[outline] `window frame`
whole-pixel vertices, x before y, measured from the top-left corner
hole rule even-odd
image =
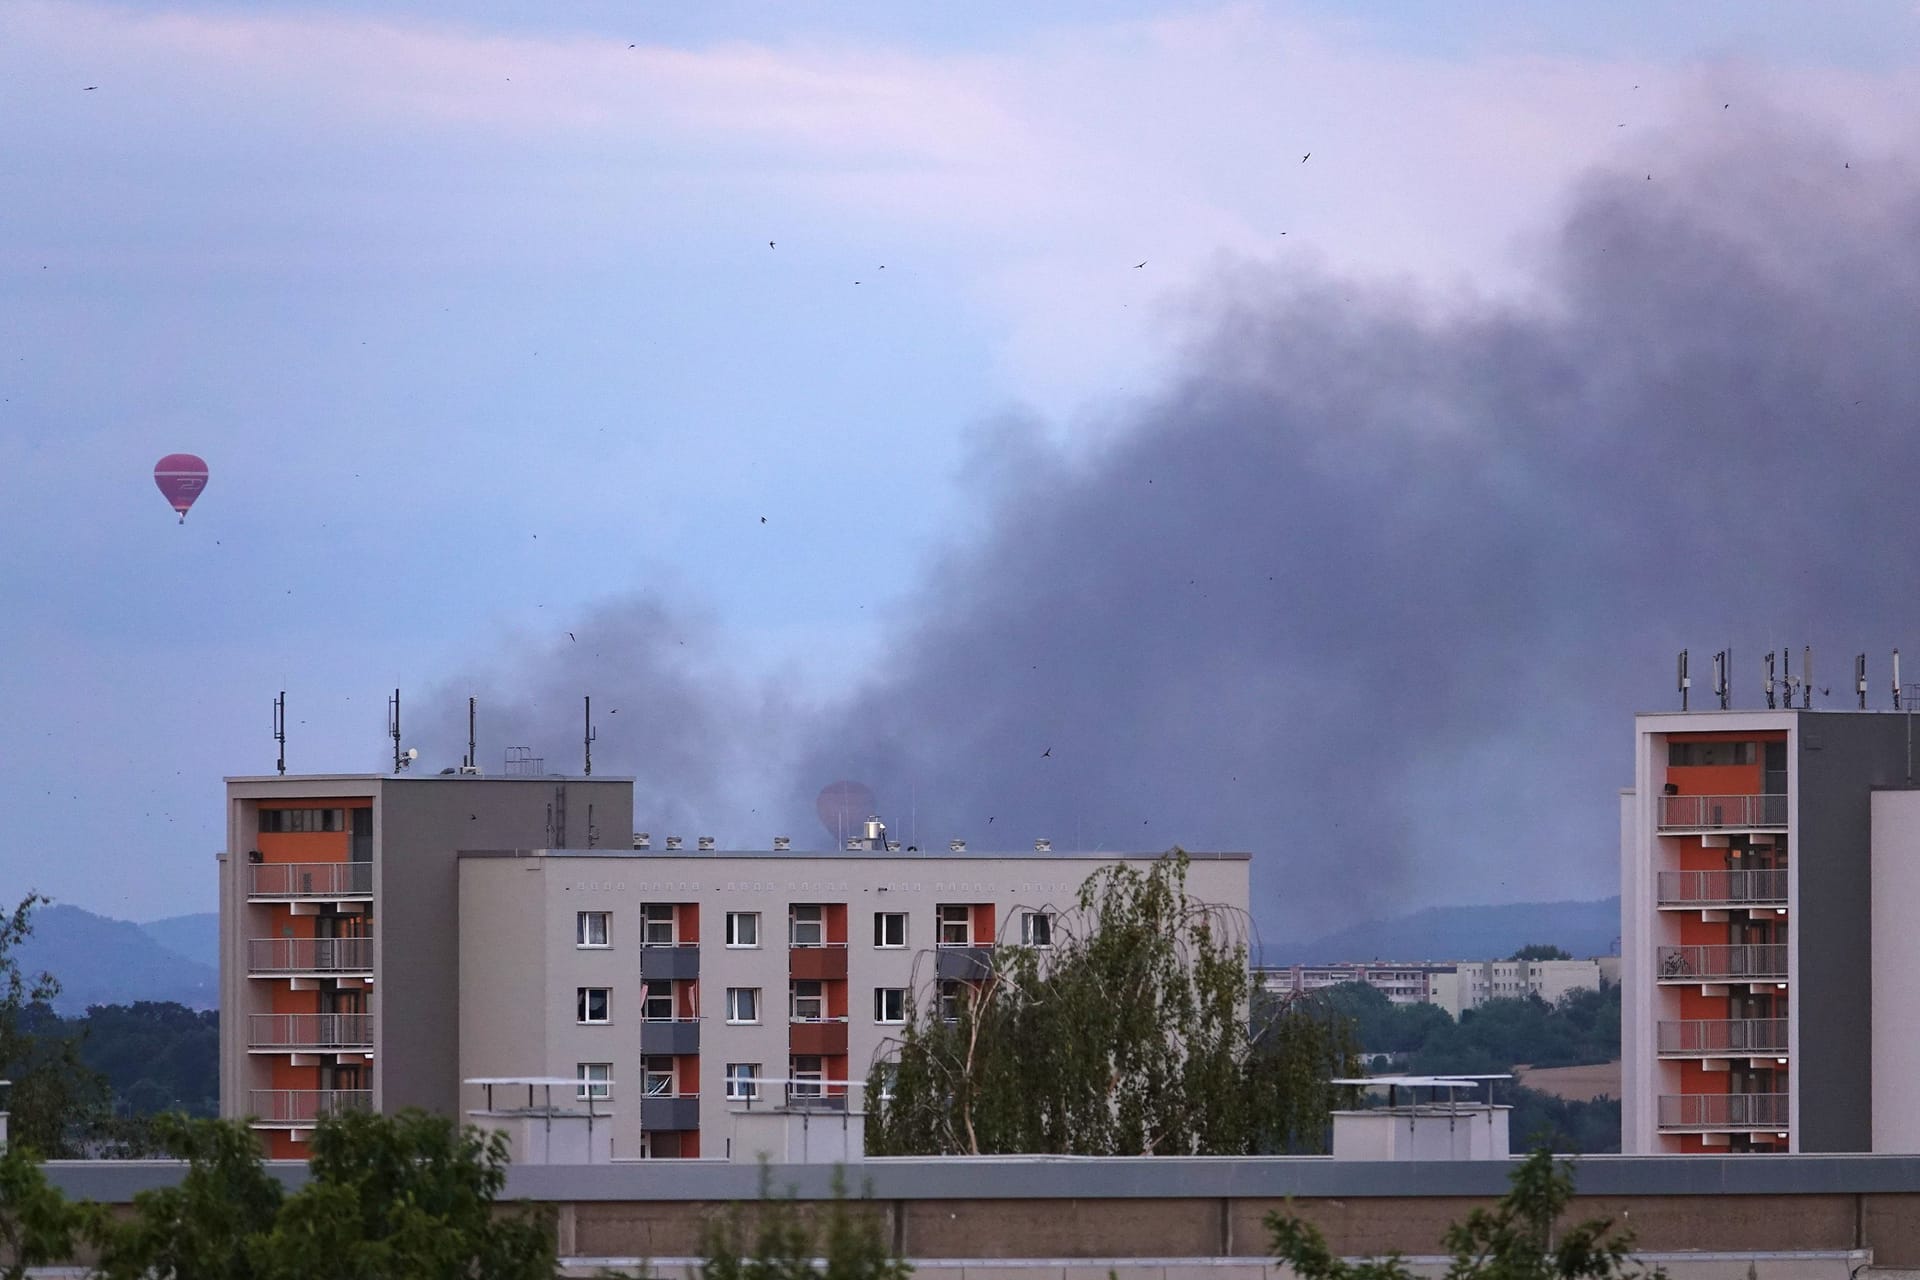
[[[904,1025],[906,1021],[907,989],[896,987],[875,987],[874,992],[874,1022],[878,1025]],[[894,1005],[894,1016],[886,1016],[888,1003]]]
[[[760,948],[760,911],[729,911],[725,917],[725,947],[729,949],[756,949]],[[738,925],[743,922],[749,922],[752,941],[740,941]]]
[[[763,1003],[761,996],[762,989],[758,987],[731,987],[726,989],[726,1024],[731,1025],[758,1025],[762,1020],[760,1013]],[[740,997],[745,997],[745,1003],[751,1006],[751,1016],[745,1017],[737,1016],[739,1012]]]
[[[938,947],[964,947],[973,945],[973,911],[970,904],[943,903],[936,906],[936,914]],[[949,940],[948,929],[954,926],[964,928],[964,938],[960,940]]]
[[[789,1093],[791,1097],[806,1097],[815,1098],[824,1096],[825,1082],[825,1060],[823,1055],[798,1055],[789,1057]],[[807,1068],[802,1067],[802,1062],[815,1064]]]
[[[675,904],[667,903],[643,903],[641,907],[641,943],[643,947],[674,946],[678,944],[677,911]],[[664,941],[655,939],[653,933],[655,927],[664,923],[668,937]],[[664,910],[664,919],[658,914]]]
[[[576,1064],[576,1100],[611,1100],[611,1063],[599,1062],[582,1062]]]
[[[611,911],[576,911],[576,949],[611,949]],[[594,942],[591,937],[592,929],[588,926],[592,920],[598,920],[600,927],[600,939]]]
[[[641,1058],[642,1084],[642,1097],[678,1097],[676,1074],[673,1057],[669,1055],[646,1055]],[[654,1088],[656,1082],[664,1082],[664,1088]],[[663,1069],[658,1064],[663,1062],[667,1064]]]
[[[789,1016],[791,1022],[818,1023],[828,1021],[826,1011],[827,1007],[824,981],[816,979],[791,979],[790,984]],[[818,1003],[818,1014],[812,1017],[801,1014],[800,1009],[802,1000]],[[813,994],[802,996],[801,989],[804,985],[814,988]]]
[[[576,1025],[609,1025],[612,1021],[612,989],[608,987],[582,986],[576,988]],[[596,1018],[588,1016],[592,1013],[592,996],[597,993],[601,998],[601,1016]]]
[[[1021,916],[1021,945],[1039,949],[1050,949],[1052,945],[1051,933],[1054,920],[1054,912],[1035,910],[1023,910]],[[1036,941],[1034,937],[1036,932],[1044,935],[1044,940]],[[1043,926],[1036,931],[1035,924]]]
[[[643,1022],[669,1022],[679,1020],[677,993],[671,981],[646,985],[642,1003],[641,1016]],[[667,1014],[663,1017],[650,1012],[650,1007],[657,1001],[666,1001]]]
[[[725,1097],[732,1101],[756,1101],[760,1097],[764,1075],[763,1064],[756,1062],[725,1063]]]
[[[824,947],[826,943],[826,921],[824,904],[810,903],[790,904],[789,913],[789,938],[791,947],[809,949]],[[818,929],[818,940],[810,942],[800,941],[800,928],[803,923]],[[801,911],[810,911],[816,913],[815,919],[803,921],[800,916]]]
[[[902,911],[880,911],[874,913],[874,949],[907,949],[909,933],[908,918],[909,913]],[[898,922],[898,941],[887,941],[887,923]]]

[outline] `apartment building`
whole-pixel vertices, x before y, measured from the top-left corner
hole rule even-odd
[[[1635,720],[1634,785],[1621,793],[1623,1068],[1623,1150],[1627,1153],[1765,1151],[1819,1152],[1920,1151],[1920,1122],[1908,1081],[1920,1066],[1920,1040],[1903,986],[1920,954],[1910,916],[1920,885],[1912,869],[1920,844],[1920,794],[1911,790],[1911,717],[1904,712],[1777,710],[1641,714]]]
[[[460,858],[460,1064],[463,1078],[567,1078],[612,1119],[613,1157],[726,1157],[732,1112],[749,1107],[860,1108],[867,1075],[916,1008],[960,999],[962,986],[985,977],[995,947],[1048,947],[1082,883],[1098,869],[1122,862],[1145,866],[1159,854],[905,852],[874,846],[836,851],[560,850],[467,853]],[[1248,854],[1193,854],[1187,883],[1191,896],[1244,913],[1250,898]],[[464,1105],[478,1108],[482,1091],[469,1085]]]
[[[1451,965],[1392,963],[1342,963],[1338,964],[1264,967],[1256,971],[1256,980],[1263,989],[1274,995],[1304,994],[1351,982],[1365,983],[1382,992],[1392,1004],[1403,1006],[1433,1002],[1436,989],[1454,969]]]
[[[783,1106],[832,1110],[858,1106],[868,1070],[917,1004],[955,999],[985,974],[996,946],[1051,946],[1056,922],[1095,869],[1124,862],[1145,867],[1159,854],[1055,854],[1045,842],[1017,853],[899,851],[878,826],[847,850],[729,851],[633,836],[631,779],[463,774],[230,777],[227,781],[228,849],[221,859],[221,1114],[253,1117],[270,1156],[299,1158],[319,1117],[341,1109],[414,1107],[466,1116],[484,1105],[477,1078],[567,1080],[566,1099],[611,1116],[613,1156],[724,1156],[733,1108]],[[1248,854],[1192,854],[1189,893],[1244,916],[1250,899]]]
[[[222,1115],[254,1117],[270,1156],[298,1157],[317,1117],[340,1108],[418,1106],[452,1113],[458,1106],[458,849],[631,845],[631,780],[545,776],[491,777],[456,775],[336,775],[235,777],[226,780],[228,838],[219,866]]]
[[[1600,989],[1619,981],[1619,959],[1611,956],[1572,960],[1362,963],[1261,968],[1256,977],[1266,991],[1281,995],[1309,992],[1348,982],[1363,982],[1382,992],[1394,1005],[1434,1004],[1456,1017],[1493,999],[1536,997],[1551,1004],[1577,989]]]

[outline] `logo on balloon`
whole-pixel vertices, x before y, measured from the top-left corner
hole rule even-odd
[[[154,482],[183,522],[188,511],[207,484],[208,468],[203,460],[192,454],[177,453],[165,456],[154,466]]]

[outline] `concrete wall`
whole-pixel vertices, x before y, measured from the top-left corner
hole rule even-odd
[[[1872,968],[1887,979],[1874,983],[1872,993],[1872,1149],[1877,1153],[1920,1153],[1920,1098],[1915,1089],[1916,1066],[1920,1064],[1920,1000],[1914,993],[1915,976],[1920,974],[1920,920],[1916,920],[1916,904],[1920,904],[1920,791],[1877,791],[1871,796],[1872,918]]]

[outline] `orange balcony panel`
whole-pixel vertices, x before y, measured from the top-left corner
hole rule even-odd
[[[789,973],[791,978],[810,980],[845,980],[848,975],[848,952],[845,946],[826,946],[822,947],[798,947],[790,949]]]
[[[844,1022],[791,1023],[789,1051],[795,1056],[845,1056],[848,1051],[848,1025]]]

